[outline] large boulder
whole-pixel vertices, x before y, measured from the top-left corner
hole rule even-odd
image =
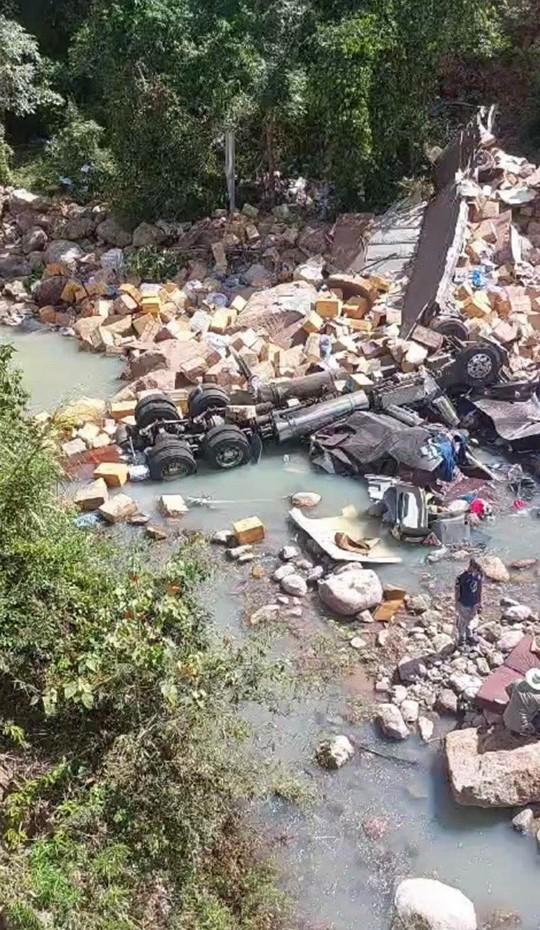
[[[398,886],[394,901],[396,916],[393,926],[394,930],[477,930],[478,925],[474,905],[461,891],[433,879],[417,878],[404,880]]]
[[[333,611],[342,616],[352,616],[365,610],[369,610],[379,605],[383,598],[383,591],[381,583],[375,572],[370,569],[364,569],[358,564],[354,563],[343,566],[319,582],[319,594],[324,604]]]
[[[487,555],[478,560],[486,577],[490,580],[501,583],[506,583],[510,581],[510,574],[504,563],[499,557],[492,555]]]
[[[17,278],[24,277],[31,273],[31,267],[25,256],[14,253],[6,252],[0,252],[0,277],[9,278]]]
[[[146,247],[156,245],[162,243],[166,237],[164,232],[159,226],[143,222],[133,231],[132,242],[133,246],[138,247]]]
[[[303,281],[298,281],[278,285],[272,288],[261,291],[252,295],[243,309],[238,316],[236,323],[236,329],[252,328],[257,329],[261,328],[271,332],[279,328],[285,328],[294,323],[303,320],[310,312],[313,304],[317,297],[317,291],[315,287]]]
[[[109,217],[101,222],[97,227],[97,234],[106,243],[116,247],[123,248],[131,244],[132,240],[132,235],[123,228],[114,217]]]
[[[89,211],[82,210],[79,212],[74,212],[65,219],[61,228],[61,233],[64,238],[71,240],[76,240],[85,239],[93,235],[96,227],[96,221]]]
[[[60,263],[73,271],[76,267],[78,261],[83,257],[84,253],[77,243],[70,240],[59,239],[50,243],[45,252],[45,260],[47,264],[53,264]]]
[[[525,742],[500,727],[491,734],[481,734],[474,728],[452,731],[446,738],[445,745],[450,781],[454,797],[459,804],[467,806],[492,807],[515,807],[540,803],[540,740]]]
[[[36,286],[34,292],[34,298],[39,307],[52,306],[57,305],[60,301],[61,295],[68,280],[68,276],[57,275],[42,279]]]
[[[8,199],[9,209],[13,215],[30,210],[40,210],[47,209],[49,202],[46,197],[33,194],[31,192],[21,188],[13,190],[10,194]]]

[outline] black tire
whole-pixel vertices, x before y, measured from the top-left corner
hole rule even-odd
[[[231,469],[245,464],[251,459],[251,449],[249,441],[240,428],[235,425],[221,425],[212,428],[207,434],[203,446],[203,455],[211,466],[225,470]]]
[[[459,354],[456,360],[457,381],[470,387],[483,387],[495,383],[498,379],[503,363],[500,353],[496,346],[485,344],[474,344],[466,347]]]
[[[172,420],[179,421],[181,417],[174,402],[163,394],[157,393],[141,399],[136,406],[134,414],[137,426],[140,430],[144,429],[159,420]]]
[[[460,341],[468,341],[470,333],[464,323],[458,319],[448,317],[450,318],[440,318],[433,321],[430,328],[444,336],[460,339]]]
[[[229,398],[226,392],[221,387],[211,384],[204,384],[201,386],[197,387],[190,392],[188,399],[188,413],[191,418],[195,418],[200,416],[211,410],[222,410],[226,408],[229,402]]]
[[[198,468],[191,450],[186,442],[169,437],[162,437],[147,453],[147,461],[151,479],[158,481],[167,481],[174,480],[194,474]]]

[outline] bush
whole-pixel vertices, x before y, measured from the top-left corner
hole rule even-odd
[[[43,180],[49,187],[66,189],[77,199],[83,202],[106,193],[113,173],[113,162],[109,151],[102,145],[104,130],[94,121],[83,117],[72,103],[67,107],[66,122],[52,137],[46,146],[43,162]]]
[[[260,697],[264,674],[258,659],[214,639],[196,597],[197,585],[209,571],[201,542],[186,543],[161,570],[150,571],[146,553],[114,551],[104,542],[75,528],[70,510],[59,506],[54,489],[61,474],[50,454],[48,432],[26,416],[20,382],[10,367],[10,349],[0,346],[0,432],[6,439],[0,446],[0,678],[3,717],[0,721],[0,761],[10,782],[2,810],[3,851],[0,855],[0,896],[5,930],[69,930],[82,925],[88,930],[138,930],[151,926],[187,930],[268,930],[278,923],[282,906],[274,891],[272,875],[255,843],[244,832],[238,811],[257,789],[257,777],[242,752],[245,730],[234,711],[241,700]]]
[[[145,281],[163,282],[173,279],[179,271],[179,253],[174,251],[152,246],[147,246],[126,254],[125,259],[126,269],[128,273],[136,275]]]

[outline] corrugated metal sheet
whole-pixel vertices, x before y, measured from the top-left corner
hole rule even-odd
[[[404,274],[411,261],[415,256],[421,232],[426,206],[425,202],[419,203],[410,199],[404,199],[391,207],[387,212],[375,220],[366,253],[365,266],[370,271],[396,278]]]

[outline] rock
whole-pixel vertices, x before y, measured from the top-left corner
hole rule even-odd
[[[398,672],[400,680],[405,684],[409,684],[426,677],[427,669],[421,658],[412,658],[405,655],[400,661],[398,665]]]
[[[99,478],[77,491],[74,498],[74,502],[79,509],[84,512],[88,512],[96,510],[108,500],[108,489],[104,480]]]
[[[540,741],[525,743],[501,727],[488,734],[481,734],[474,728],[452,731],[446,738],[445,747],[452,791],[457,802],[463,805],[485,807],[516,807],[540,803]]]
[[[275,281],[274,275],[263,265],[259,263],[255,263],[243,274],[243,278],[246,284],[251,287],[262,288],[267,288],[272,286]]]
[[[252,546],[248,544],[247,545],[239,546],[232,548],[227,549],[227,555],[231,560],[237,561],[243,558],[247,555],[253,555]]]
[[[9,195],[8,204],[10,212],[15,215],[25,211],[33,210],[37,211],[47,209],[49,203],[48,199],[42,196],[36,195],[22,188],[13,190]]]
[[[26,254],[36,251],[40,252],[44,250],[47,245],[48,241],[47,235],[43,229],[39,227],[35,227],[23,236],[22,243],[23,252]]]
[[[57,305],[60,301],[61,295],[68,280],[66,276],[60,275],[43,279],[37,285],[34,292],[34,298],[39,307],[52,306]]]
[[[129,517],[127,522],[131,525],[138,526],[146,526],[149,522],[150,519],[148,515],[138,512]]]
[[[350,646],[356,650],[360,650],[364,649],[367,645],[367,641],[360,637],[353,637],[350,641]]]
[[[403,701],[400,706],[400,710],[405,723],[415,723],[418,719],[420,706],[418,701],[409,698]]]
[[[455,649],[455,642],[453,637],[445,633],[439,633],[433,637],[432,642],[434,649],[438,654],[451,652]]]
[[[422,614],[430,609],[430,602],[426,596],[419,594],[415,595],[408,595],[405,599],[405,604],[409,612],[415,614]]]
[[[106,521],[110,523],[115,524],[126,520],[137,512],[137,505],[135,501],[128,496],[120,493],[106,501],[99,509],[99,511]]]
[[[433,879],[417,878],[402,881],[397,888],[394,901],[395,910],[398,918],[400,930],[477,930],[478,926],[474,905],[461,891]]]
[[[291,595],[291,596],[302,597],[306,595],[308,590],[306,581],[300,576],[294,573],[288,575],[281,580],[281,587],[284,592]]]
[[[519,643],[522,639],[524,634],[522,630],[507,630],[502,633],[498,643],[498,647],[503,653],[507,653],[513,650]]]
[[[393,704],[386,703],[379,706],[376,719],[384,735],[395,740],[405,740],[410,734],[409,730],[399,709]]]
[[[510,568],[517,570],[525,570],[534,567],[537,563],[538,560],[533,558],[512,561]]]
[[[281,582],[284,578],[288,576],[296,573],[296,568],[292,565],[287,564],[277,568],[272,575],[272,579],[276,581]]]
[[[503,618],[511,622],[523,622],[527,620],[531,617],[531,609],[525,605],[517,604],[506,607],[503,614]]]
[[[81,214],[68,217],[65,221],[62,227],[62,236],[70,240],[78,240],[85,239],[93,235],[96,225],[95,221],[91,215],[82,212]]]
[[[321,501],[321,495],[313,492],[299,492],[292,495],[291,500],[293,506],[306,509],[316,507]]]
[[[234,532],[231,530],[225,529],[214,532],[211,538],[211,543],[218,544],[228,546],[234,541],[235,537]]]
[[[147,536],[151,539],[155,541],[162,541],[168,539],[168,533],[161,527],[152,524],[148,524],[145,531]]]
[[[530,808],[525,808],[512,819],[512,827],[518,832],[524,834],[531,832],[534,821],[534,811]]]
[[[321,256],[311,258],[306,262],[298,266],[294,271],[293,278],[295,282],[305,282],[319,289],[323,282],[323,274],[324,260]]]
[[[132,240],[131,234],[124,230],[121,226],[112,216],[98,224],[96,231],[98,236],[107,244],[121,248],[123,248],[131,244]]]
[[[172,518],[183,516],[189,509],[182,496],[180,495],[162,495],[159,500],[159,507],[162,514],[167,517]]]
[[[375,618],[369,610],[365,610],[358,614],[358,620],[363,623],[367,624],[371,624],[375,622]]]
[[[478,561],[487,579],[501,583],[507,583],[510,579],[510,575],[502,560],[496,556],[490,555],[479,558]]]
[[[418,728],[420,736],[422,741],[426,743],[430,741],[433,735],[434,729],[434,723],[431,719],[421,715],[418,719]]]
[[[165,240],[165,235],[162,229],[158,226],[143,222],[133,230],[132,243],[134,247],[145,247],[159,244]],[[113,244],[122,245],[118,242],[112,242],[109,238],[107,241]],[[125,233],[126,237],[130,234]]]
[[[306,578],[308,584],[314,584],[318,582],[322,578],[324,574],[324,570],[322,566],[316,566],[308,571]]]
[[[44,254],[46,264],[55,264],[59,263],[65,266],[71,270],[75,270],[78,262],[84,255],[83,251],[77,243],[69,240],[55,240],[49,244]]]
[[[369,569],[363,569],[359,564],[351,563],[338,569],[319,582],[319,595],[324,604],[333,611],[343,616],[352,616],[377,606],[382,601],[383,593],[381,582],[375,572]]]
[[[316,756],[317,760],[322,767],[333,770],[339,769],[349,761],[354,755],[354,748],[348,738],[343,735],[337,735],[320,743],[316,751]]]
[[[381,817],[372,816],[374,817],[369,817],[362,821],[362,829],[367,837],[372,840],[381,840],[387,833],[390,827],[389,821]]]
[[[279,604],[269,604],[271,605],[266,605],[260,608],[250,615],[248,622],[250,626],[257,626],[262,623],[266,623],[274,620],[279,613],[280,609],[281,609]]]
[[[289,545],[283,547],[279,554],[281,559],[287,562],[296,559],[300,556],[300,550],[295,546]]]
[[[437,696],[435,704],[435,708],[440,714],[447,715],[456,716],[458,712],[458,698],[454,691],[447,688],[442,690]]]
[[[481,679],[475,674],[457,672],[450,676],[449,683],[458,696],[462,695],[470,699],[474,699],[482,683]]]
[[[0,252],[0,276],[6,278],[18,278],[27,276],[31,272],[31,268],[30,264],[24,256],[8,252]]]
[[[402,685],[395,685],[392,689],[392,699],[393,703],[399,706],[407,699],[408,695],[408,689]]]

